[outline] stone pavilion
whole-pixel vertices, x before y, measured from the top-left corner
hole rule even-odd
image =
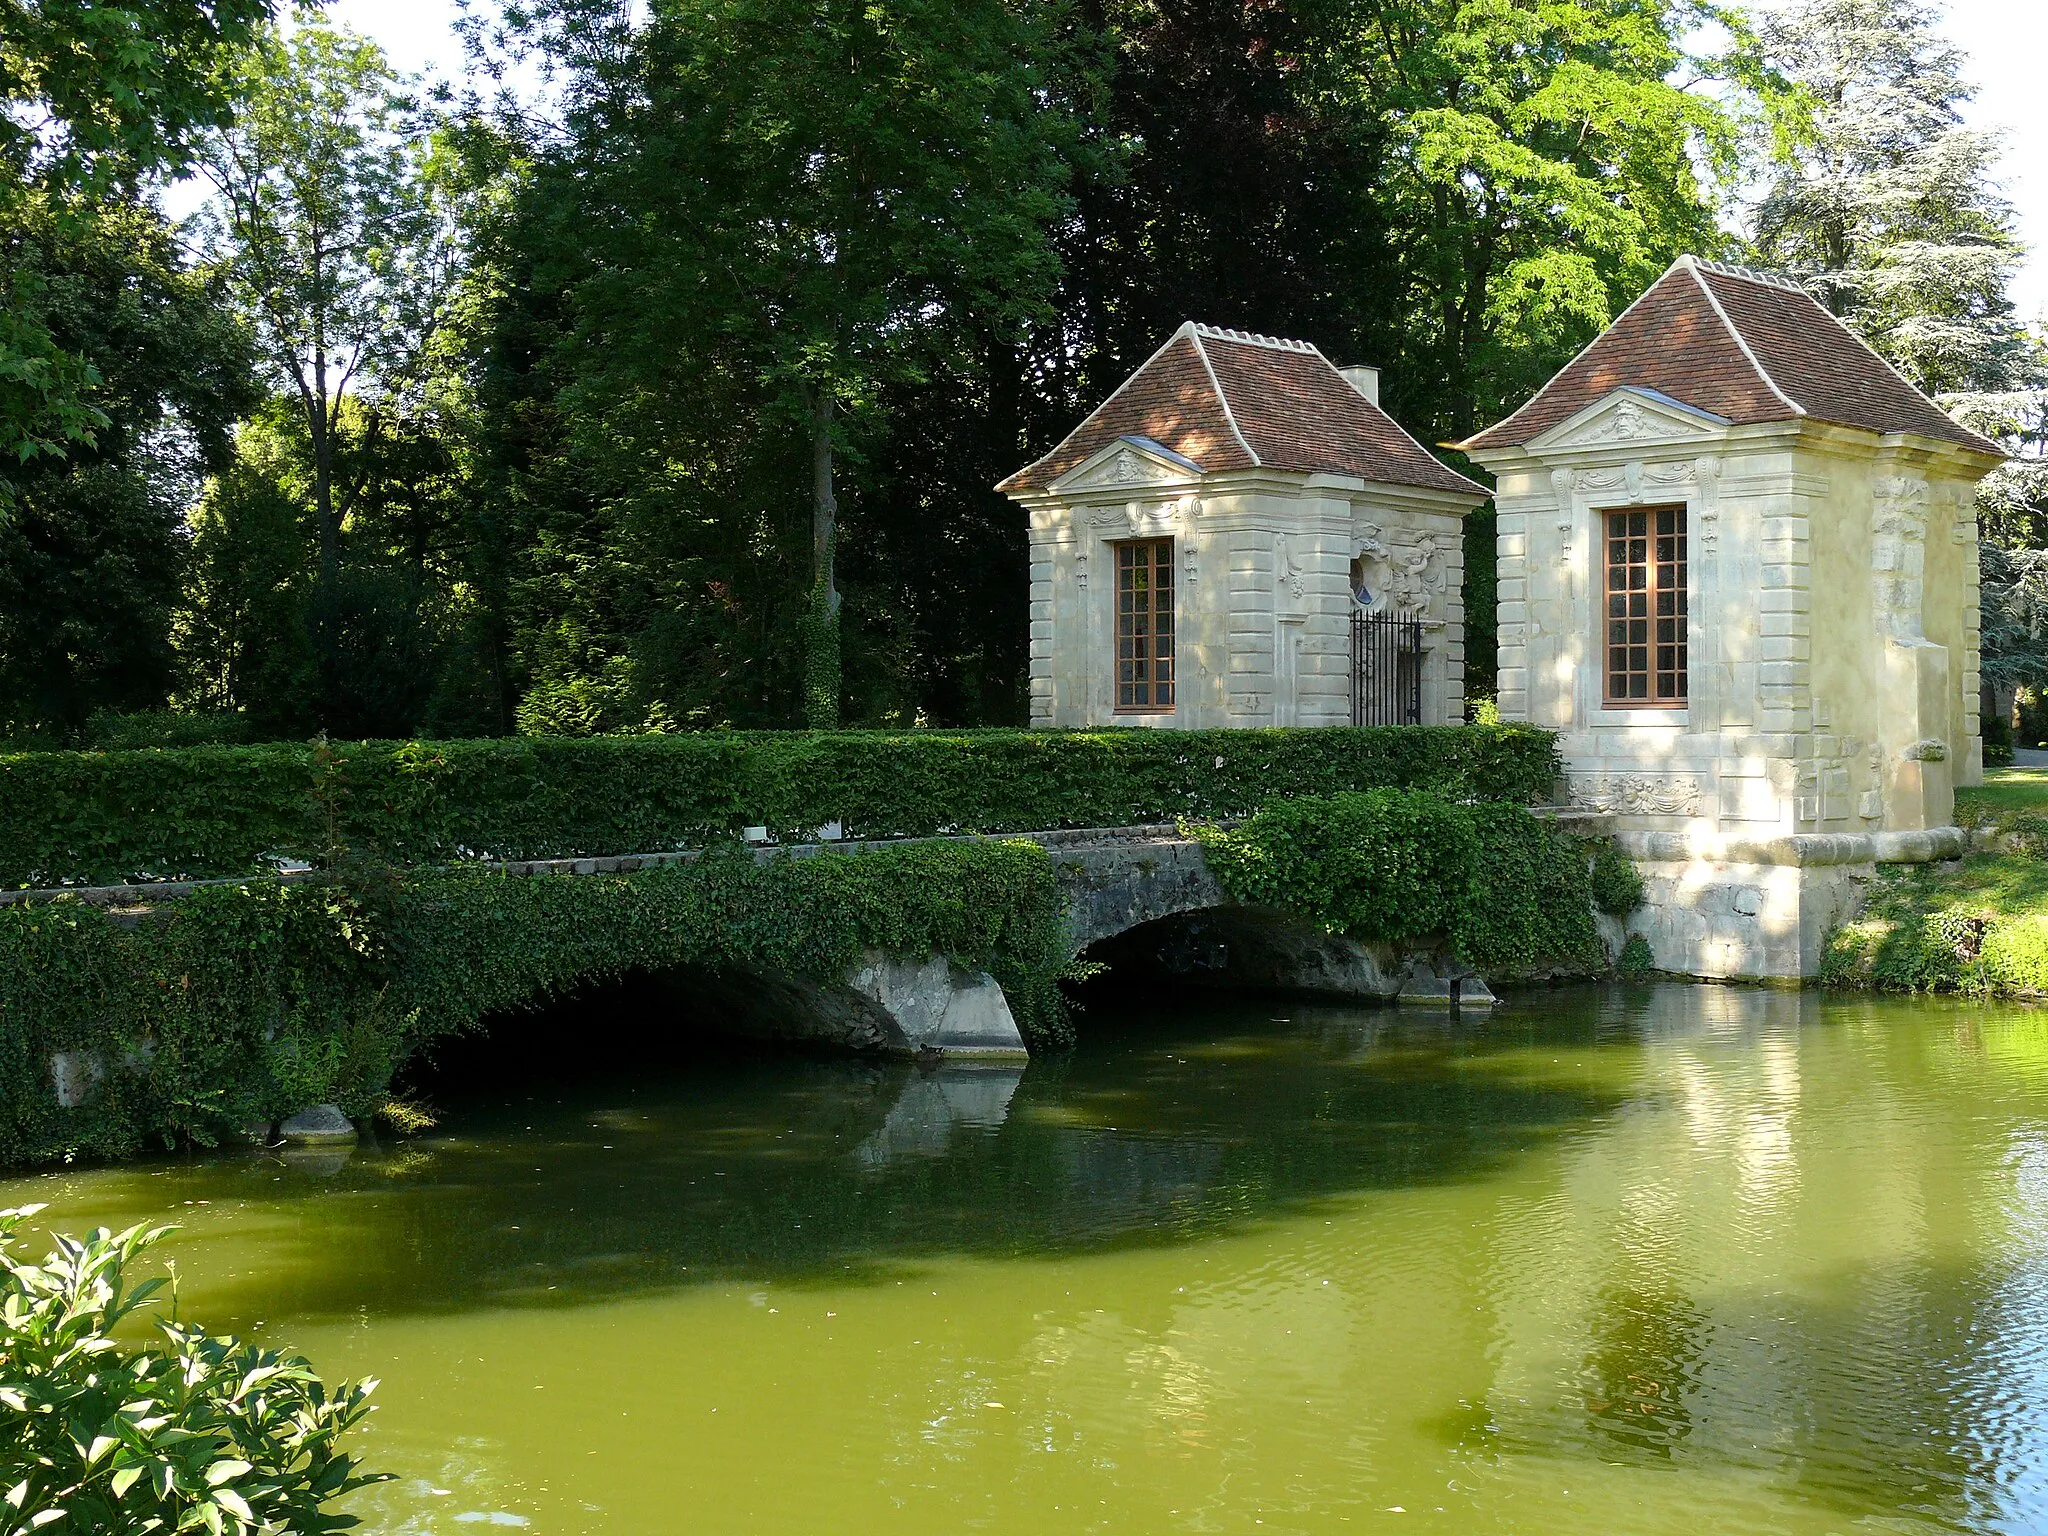
[[[1227,727],[1347,724],[1360,717],[1388,723],[1454,723],[1463,720],[1462,516],[1488,499],[1484,488],[1444,466],[1380,409],[1375,369],[1335,367],[1315,345],[1188,323],[1051,452],[999,485],[1030,517],[1030,718],[1035,726]]]
[[[1636,919],[1660,968],[1706,976],[1794,977],[1813,974],[1828,929],[1855,909],[1876,864],[1954,854],[1953,787],[1980,782],[1978,547],[1972,492],[2003,452],[1950,418],[1792,282],[1685,256],[1522,408],[1459,446],[1497,476],[1500,714],[1558,730],[1571,804],[1604,815],[1648,876],[1649,903]]]

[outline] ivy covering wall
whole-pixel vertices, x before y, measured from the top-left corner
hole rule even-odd
[[[72,897],[0,908],[0,1164],[128,1153],[150,1144],[213,1143],[249,1122],[270,1122],[318,1102],[365,1114],[383,1099],[396,1069],[424,1044],[497,1011],[634,969],[743,967],[815,980],[838,979],[864,948],[920,957],[938,952],[995,974],[1034,1047],[1065,1038],[1055,978],[1066,959],[1062,903],[1048,854],[1034,843],[952,842],[758,862],[745,850],[720,851],[695,862],[619,876],[516,878],[456,870],[405,875],[387,867],[349,865],[328,879],[286,886],[256,882],[205,888],[128,927]],[[63,1050],[94,1061],[99,1078],[84,1106],[59,1107],[50,1057]]]
[[[408,867],[477,858],[596,856],[701,846],[751,825],[801,838],[834,821],[852,838],[1138,824],[1248,814],[1275,796],[1320,795],[1382,786],[1431,788],[1449,798],[1528,802],[1548,795],[1560,771],[1552,734],[1524,727],[1166,731],[790,732],[199,747],[165,750],[31,753],[0,757],[0,886],[21,887],[243,875],[347,845]]]
[[[1330,930],[1358,939],[1388,941],[1444,936],[1459,958],[1495,978],[1549,969],[1602,970],[1605,963],[1592,916],[1595,904],[1594,866],[1604,863],[1583,840],[1564,834],[1517,806],[1494,803],[1461,804],[1433,792],[1373,791],[1274,802],[1234,829],[1201,828],[1210,867],[1233,899],[1295,912]]]

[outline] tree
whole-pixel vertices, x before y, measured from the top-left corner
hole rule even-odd
[[[0,0],[0,225],[14,227],[35,207],[42,218],[89,212],[100,198],[124,195],[150,173],[183,168],[194,132],[225,120],[229,106],[218,65],[225,52],[246,42],[270,10],[268,0],[132,0],[111,6]],[[0,246],[0,510],[9,498],[16,466],[90,444],[110,420],[90,396],[99,379],[88,360],[60,345],[43,313],[41,280],[17,235]]]
[[[1959,111],[1971,92],[1960,76],[1961,54],[1938,35],[1936,13],[1918,0],[1802,0],[1761,27],[1765,48],[1802,93],[1780,131],[1773,181],[1754,214],[1755,241],[1763,261],[1792,275],[1918,386],[1933,395],[2010,390],[2030,368],[2030,351],[2006,295],[2020,248],[2011,230],[2011,212],[1992,178],[1999,147],[1996,136],[1964,126]]]
[[[99,424],[90,443],[29,461],[15,474],[13,513],[0,528],[0,732],[75,731],[95,709],[129,710],[161,706],[174,678],[169,631],[182,561],[181,517],[202,479],[229,462],[233,421],[256,400],[249,338],[222,301],[214,275],[187,267],[162,216],[146,202],[128,197],[106,199],[92,214],[60,214],[43,201],[17,205],[6,238],[40,293],[38,319],[57,350],[90,366]]]
[[[759,391],[766,417],[794,424],[804,445],[810,508],[810,591],[805,619],[805,715],[814,726],[836,724],[841,704],[838,462],[849,440],[846,415],[868,406],[886,383],[919,376],[938,352],[981,329],[1009,332],[1044,303],[1057,267],[1046,232],[1061,212],[1063,118],[1046,104],[1035,59],[1050,41],[1031,9],[997,1],[685,0],[656,6],[645,27],[577,54],[584,81],[564,153],[591,182],[573,217],[598,220],[583,246],[600,251],[573,291],[579,349],[614,353],[613,377],[638,364],[650,336]]]
[[[201,166],[216,195],[204,222],[208,244],[225,266],[278,384],[299,404],[310,448],[309,500],[318,551],[314,610],[321,665],[332,682],[337,661],[343,528],[364,481],[339,478],[349,404],[403,396],[423,369],[459,269],[453,226],[434,179],[432,136],[422,131],[378,47],[353,33],[308,20],[286,37],[267,30],[240,61],[237,121],[208,138]],[[355,414],[363,435],[374,438],[385,418],[373,408]]]
[[[1887,360],[1971,427],[2005,444],[2015,457],[1981,483],[1977,505],[1982,541],[1982,673],[1987,719],[2016,686],[2038,686],[2048,675],[2048,639],[2042,628],[2045,569],[2037,549],[2048,539],[2048,352],[2017,323],[2008,289],[2022,251],[1994,176],[1999,140],[1962,124],[1959,107],[1969,98],[1958,52],[1938,35],[1936,14],[1917,0],[1804,0],[1764,25],[1764,44],[1801,93],[1778,139],[1774,182],[1754,212],[1754,239],[1763,259],[1793,274]]]
[[[2002,443],[2013,456],[1980,483],[1977,500],[1980,536],[1982,716],[2004,721],[2016,689],[2026,687],[2038,694],[2048,682],[2048,549],[2048,428],[2048,386],[1966,396],[1954,400],[1955,413],[1968,425]],[[2036,384],[2048,384],[2048,357],[2033,375]]]
[[[1740,142],[1738,119],[1706,87],[1719,81],[1745,93],[1765,87],[1745,26],[1724,8],[1685,0],[1487,3],[1470,0],[1369,0],[1349,11],[1303,70],[1332,108],[1373,117],[1388,141],[1386,235],[1400,329],[1388,376],[1389,399],[1428,429],[1462,437],[1519,402],[1647,286],[1676,254],[1716,250],[1716,182],[1734,178]],[[1680,39],[1709,21],[1723,23],[1735,41],[1722,56],[1692,56]]]

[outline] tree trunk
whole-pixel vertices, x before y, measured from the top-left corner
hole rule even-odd
[[[813,554],[813,584],[806,625],[805,688],[805,719],[810,729],[837,729],[841,680],[839,613],[842,600],[836,587],[835,560],[838,511],[833,481],[832,424],[836,402],[826,388],[806,387],[813,477],[812,516]]]
[[[325,349],[316,344],[313,387],[306,402],[309,425],[318,552],[312,614],[314,659],[318,689],[313,712],[323,731],[332,723],[339,679],[338,597],[339,579],[339,522],[333,496],[333,444]]]
[[[338,576],[339,546],[339,520],[335,513],[333,493],[333,452],[328,384],[328,361],[323,343],[316,342],[314,362],[314,384],[308,406],[313,464],[315,510],[319,547],[318,584],[322,597],[331,603]]]

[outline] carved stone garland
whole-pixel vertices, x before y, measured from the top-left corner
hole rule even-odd
[[[1604,813],[1634,815],[1698,815],[1704,793],[1698,779],[1690,777],[1662,777],[1645,774],[1624,773],[1571,779],[1569,786],[1571,803],[1578,808]]]
[[[1907,645],[1925,640],[1922,613],[1929,500],[1927,481],[1915,477],[1892,475],[1879,478],[1873,493],[1871,561],[1875,615],[1880,632]]]

